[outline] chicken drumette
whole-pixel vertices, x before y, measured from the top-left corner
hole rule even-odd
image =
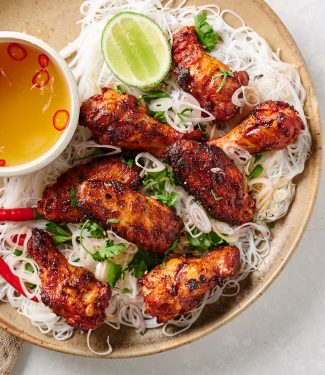
[[[209,213],[210,215],[219,220],[232,224],[241,224],[252,221],[255,213],[255,200],[251,197],[245,184],[244,177],[230,158],[218,147],[194,141],[178,141],[168,148],[167,152],[172,166],[176,182],[196,198]]]
[[[232,97],[237,89],[248,84],[248,76],[246,72],[232,72],[229,67],[207,53],[199,42],[196,34],[195,27],[188,26],[182,28],[174,34],[173,43],[173,57],[176,64],[175,72],[178,77],[178,82],[181,88],[195,97],[199,102],[201,107],[213,114],[218,122],[226,121],[234,117],[240,108],[232,103]]]
[[[52,309],[54,313],[64,318],[69,325],[86,331],[90,329],[95,329],[103,323],[104,319],[104,311],[108,304],[111,293],[110,288],[96,279],[92,273],[83,268],[70,265],[64,255],[57,250],[52,239],[49,234],[41,230],[33,229],[32,236],[28,243],[28,254],[33,257],[39,268],[39,273],[42,288],[41,297],[44,304]]]
[[[147,114],[145,108],[139,105],[136,97],[125,93],[119,93],[112,89],[104,88],[101,94],[93,96],[84,102],[81,107],[80,118],[80,124],[88,127],[92,133],[97,143],[104,145],[112,145],[131,150],[146,151],[157,157],[165,157],[166,147],[179,139],[189,139],[202,140],[202,135],[199,129],[190,133],[184,134],[178,132],[171,127],[161,123]]]
[[[170,247],[178,236],[182,225],[180,218],[175,215],[172,209],[152,198],[141,194],[133,190],[123,183],[114,180],[105,182],[94,180],[90,181],[88,180],[79,185],[77,192],[77,198],[79,207],[86,217],[91,219],[100,224],[105,228],[114,230],[117,234],[140,247],[158,253],[162,253]]]
[[[37,213],[48,220],[58,222],[80,222],[84,217],[80,210],[76,207],[76,202],[71,203],[71,199],[73,200],[76,189],[78,185],[87,179],[94,179],[108,181],[112,179],[120,181],[135,189],[138,188],[141,182],[140,173],[140,168],[136,167],[130,167],[126,164],[116,157],[103,157],[94,160],[87,164],[78,165],[68,170],[60,176],[55,184],[47,188],[44,193],[41,201],[38,206]]]
[[[183,257],[170,259],[165,266],[159,265],[143,276],[140,281],[146,307],[146,312],[157,318],[158,322],[166,322],[181,315],[191,310],[200,303],[206,293],[207,292],[217,286],[221,286],[225,280],[237,277],[240,269],[240,255],[239,250],[235,247],[226,246],[219,249],[209,252],[201,258],[185,258]]]
[[[291,106],[283,102],[273,101],[267,101],[255,107],[252,113],[246,117],[231,131],[223,137],[211,141],[208,143],[225,149],[228,145],[246,149],[249,153],[254,154],[267,151],[280,150],[295,142],[304,128],[304,125],[297,111]]]

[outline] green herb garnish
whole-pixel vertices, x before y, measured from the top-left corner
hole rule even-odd
[[[124,288],[120,291],[124,294],[129,294],[131,292],[129,288],[126,287]]]
[[[167,119],[166,121],[165,113],[162,111],[157,111],[159,112],[152,111],[148,109],[147,114],[156,119],[160,122],[164,124],[167,124]]]
[[[132,159],[128,159],[127,161],[123,155],[121,155],[120,158],[120,160],[130,168],[135,164],[134,160]]]
[[[127,268],[127,270],[131,272],[137,279],[140,279],[144,273],[148,270],[148,271],[153,268],[157,265],[162,263],[164,259],[164,255],[162,254],[158,254],[147,251],[143,249],[139,248],[138,251],[133,258],[129,264]]]
[[[45,227],[46,230],[52,234],[52,238],[54,242],[56,245],[63,244],[72,244],[72,233],[66,224],[62,225],[52,222],[48,222]]]
[[[112,219],[107,219],[107,224],[114,224],[119,223],[119,220],[115,218],[110,218]]]
[[[225,69],[222,68],[221,71],[221,73],[217,74],[214,75],[213,78],[223,77],[222,81],[221,82],[218,87],[217,92],[220,92],[224,86],[228,77],[234,77],[234,73]]]
[[[186,121],[188,117],[187,114],[193,112],[193,109],[189,108],[185,108],[185,109],[181,111],[181,112],[177,114],[179,118],[183,121]]]
[[[99,247],[95,253],[91,253],[92,258],[96,261],[101,262],[114,257],[118,255],[125,250],[125,245],[123,244],[115,244],[113,240],[107,240],[103,245]]]
[[[202,134],[204,139],[206,140],[208,137],[207,128],[206,130],[206,125],[200,124],[198,126]]]
[[[126,93],[126,89],[121,85],[117,85],[116,91],[119,93],[124,94],[122,93]]]
[[[21,256],[23,252],[23,251],[16,249],[13,253],[14,256]]]
[[[215,200],[215,201],[219,201],[223,199],[222,197],[218,195],[212,190],[211,189],[211,194]]]
[[[169,207],[172,207],[176,202],[179,196],[179,194],[175,192],[167,192],[165,190],[163,194],[157,194],[157,192],[154,196],[158,201],[164,204]]]
[[[186,233],[186,238],[188,242],[188,246],[189,250],[196,251],[198,251],[201,256],[203,256],[205,252],[214,248],[222,246],[227,244],[222,238],[218,236],[215,232],[211,231],[211,232],[207,234],[203,233],[199,236],[194,238],[188,233]],[[195,234],[199,233],[196,230],[194,234]]]
[[[76,196],[76,188],[74,187],[70,190],[69,194],[71,206],[75,208],[78,208],[78,204]]]
[[[91,238],[95,238],[100,239],[105,238],[106,234],[106,233],[103,227],[94,222],[90,220],[86,220],[81,229],[81,237],[84,230],[87,230],[89,233],[89,237]]]
[[[122,266],[118,264],[111,262],[108,263],[107,280],[111,288],[115,287],[115,286],[117,282],[121,277],[123,272],[122,271]]]
[[[260,162],[260,160],[263,156],[263,154],[256,154],[255,157],[254,164],[256,164],[259,160]]]
[[[163,98],[170,98],[170,95],[167,93],[161,90],[153,90],[142,96],[143,100],[147,103],[153,100]]]
[[[27,270],[29,272],[34,273],[34,269],[30,263],[26,263],[25,266],[25,270]]]
[[[249,179],[247,180],[251,180],[255,179],[261,175],[264,170],[263,166],[262,166],[259,164],[258,164],[249,175],[247,178]]]
[[[207,14],[205,11],[204,13],[200,13],[194,18],[196,31],[199,42],[200,42],[207,52],[210,52],[214,50],[218,42],[219,38],[219,34],[213,30],[212,26],[206,21],[207,19]]]

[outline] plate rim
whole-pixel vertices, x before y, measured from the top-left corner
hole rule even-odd
[[[156,354],[183,346],[204,337],[225,325],[239,315],[253,304],[273,283],[284,269],[294,254],[310,220],[317,200],[320,183],[321,171],[323,163],[322,156],[323,134],[321,124],[321,118],[319,104],[315,89],[314,83],[305,60],[298,46],[293,37],[283,22],[271,7],[263,0],[252,0],[262,11],[276,23],[279,30],[283,36],[283,39],[289,40],[291,45],[295,48],[295,55],[299,57],[303,64],[302,68],[309,85],[309,97],[312,97],[315,105],[314,110],[313,129],[317,137],[313,137],[312,154],[315,166],[312,177],[313,181],[311,192],[311,198],[305,212],[305,216],[296,234],[294,241],[292,241],[285,255],[276,265],[275,270],[264,278],[259,286],[241,302],[237,306],[237,308],[229,312],[218,321],[210,323],[208,326],[201,327],[200,331],[196,330],[181,334],[174,340],[139,348],[135,347],[131,351],[113,352],[108,356],[99,356],[91,352],[85,352],[78,348],[70,348],[62,347],[46,340],[46,336],[42,340],[7,322],[0,315],[0,327],[15,336],[37,346],[48,349],[67,354],[104,359],[123,359],[132,358]],[[206,0],[207,3],[214,2],[214,0]],[[307,168],[309,168],[309,161],[307,161]]]

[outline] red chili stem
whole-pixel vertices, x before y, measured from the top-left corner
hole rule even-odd
[[[28,298],[25,293],[21,285],[21,283],[19,279],[16,275],[14,275],[5,261],[0,257],[0,276],[12,286],[21,294]],[[33,301],[38,302],[38,299],[34,296],[32,299]]]
[[[35,218],[35,209],[33,208],[15,208],[13,209],[0,209],[0,222],[11,221],[19,222],[22,221],[27,221],[34,220]]]

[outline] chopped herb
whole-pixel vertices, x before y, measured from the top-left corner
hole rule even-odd
[[[155,194],[154,197],[159,201],[169,207],[172,207],[176,202],[179,196],[179,194],[175,192],[167,192],[165,190],[163,194]]]
[[[157,265],[162,263],[164,259],[164,255],[150,252],[143,249],[139,248],[138,251],[133,258],[129,264],[127,268],[127,270],[131,272],[137,279],[140,279],[144,273],[148,270],[150,270],[156,266]]]
[[[80,261],[80,258],[78,258],[72,261],[75,263],[76,263]]]
[[[217,195],[213,190],[211,190],[211,194],[215,200],[216,201],[221,201],[223,198],[222,197]]]
[[[111,224],[109,223],[114,224],[119,223],[119,220],[115,218],[110,218],[112,219],[107,219],[107,224]]]
[[[208,137],[208,135],[207,130],[205,125],[201,124],[198,125],[200,131],[201,131],[202,134],[204,139],[206,140]]]
[[[214,78],[223,77],[222,81],[221,82],[218,87],[217,92],[220,92],[224,86],[228,77],[234,77],[234,73],[225,69],[222,68],[220,74],[216,74],[212,77]]]
[[[104,186],[107,188],[112,186],[113,185],[109,182],[104,182]]]
[[[122,274],[122,266],[118,264],[111,262],[108,263],[107,280],[111,288],[115,287],[116,284],[119,279],[121,278]]]
[[[264,156],[261,154],[256,154],[255,157],[254,164],[256,164],[259,160],[260,162],[260,159]]]
[[[13,253],[14,256],[21,256],[23,252],[23,251],[16,249]]]
[[[249,179],[247,180],[252,180],[260,176],[264,170],[263,166],[262,166],[259,164],[258,164],[249,175],[247,178]]]
[[[105,238],[106,234],[106,233],[103,227],[94,222],[90,220],[86,220],[81,229],[81,236],[82,238],[82,233],[85,229],[86,230],[89,232],[89,237],[91,238],[95,238],[100,239]]]
[[[212,26],[206,21],[207,19],[207,14],[205,11],[204,13],[200,13],[194,18],[195,22],[195,26],[198,39],[207,52],[210,52],[214,50],[218,42],[219,38],[219,34],[213,30]]]
[[[118,255],[125,250],[125,245],[123,244],[115,244],[113,240],[108,240],[100,247],[99,247],[95,253],[91,253],[92,258],[96,261],[101,262],[116,256]]]
[[[170,95],[167,93],[161,90],[153,90],[142,96],[143,100],[147,103],[153,100],[163,98],[170,98]]]
[[[169,180],[170,184],[174,186],[175,184],[175,182],[172,168],[169,166],[167,166],[163,171],[157,172],[148,172],[144,179],[143,178],[142,184],[145,185],[150,184],[148,183],[154,182],[157,184],[159,184],[164,183],[163,179],[166,178]]]
[[[162,263],[162,267],[165,268],[166,263],[166,259],[169,254],[174,251],[177,246],[178,242],[178,238],[176,238],[173,242],[173,243],[164,253],[164,257]]]
[[[52,238],[54,242],[56,245],[63,244],[72,244],[72,233],[66,224],[62,225],[57,224],[53,222],[48,222],[45,227],[46,230],[52,234]]]
[[[185,109],[181,111],[181,112],[177,114],[179,118],[183,121],[186,121],[187,117],[188,117],[187,114],[193,112],[193,109],[191,108],[185,108]]]
[[[131,118],[127,118],[126,121],[131,123],[132,121],[133,123],[133,119]]]
[[[76,188],[74,187],[70,190],[69,194],[70,200],[70,204],[71,202],[72,207],[77,208],[78,208],[78,204],[76,196]]]
[[[37,209],[34,209],[34,219],[36,220],[40,220],[44,219],[43,215],[39,214],[37,211]]]
[[[124,294],[126,294],[130,293],[130,289],[126,287],[124,288],[120,291]]]
[[[32,283],[27,282],[25,283],[28,289],[32,290],[36,288],[36,285]]]
[[[148,110],[147,113],[152,117],[156,119],[160,122],[164,124],[167,124],[167,119],[166,121],[165,113],[162,111],[155,112],[155,111]]]
[[[126,160],[122,154],[120,157],[120,160],[130,168],[132,168],[132,167],[134,164],[135,163],[133,159]]]
[[[34,269],[30,263],[26,263],[25,266],[25,270],[27,270],[29,272],[34,273]]]
[[[126,89],[121,85],[117,85],[116,91],[122,94],[125,93],[126,93]]]
[[[207,234],[203,233],[198,237],[193,237],[188,233],[186,233],[186,238],[188,242],[188,248],[191,250],[195,250],[199,252],[201,256],[204,255],[205,252],[214,248],[219,247],[226,244],[226,242],[214,232],[212,230],[211,232]],[[193,234],[197,234],[197,230],[196,232]]]

